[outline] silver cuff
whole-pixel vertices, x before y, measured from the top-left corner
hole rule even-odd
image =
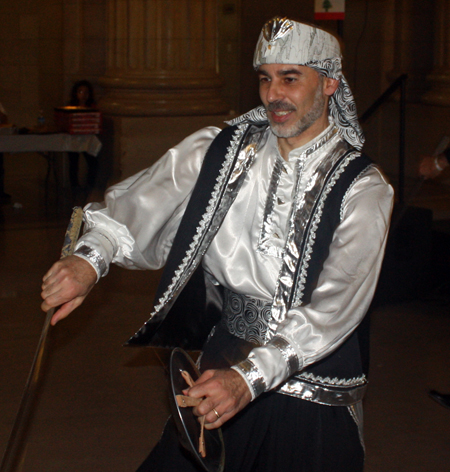
[[[97,281],[104,275],[107,273],[108,268],[106,263],[104,259],[100,253],[86,245],[82,245],[74,251],[74,255],[78,256],[86,260],[93,266],[97,273]]]
[[[279,336],[275,336],[269,341],[268,345],[277,348],[280,352],[286,362],[288,369],[288,377],[300,370],[300,362],[296,352],[295,352],[294,348],[290,345],[288,341],[283,338]]]
[[[262,374],[253,362],[249,359],[245,359],[245,360],[233,366],[234,369],[239,370],[242,375],[247,379],[248,383],[252,386],[254,393],[255,398],[266,390],[266,386],[264,378]]]

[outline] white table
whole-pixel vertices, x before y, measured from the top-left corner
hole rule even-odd
[[[97,156],[102,146],[101,142],[96,135],[76,135],[65,133],[58,133],[56,134],[32,134],[0,135],[0,152],[16,153],[25,152],[65,152],[69,151],[78,152],[87,152],[92,155]]]
[[[45,180],[46,202],[48,195],[48,187],[49,179],[52,169],[57,188],[60,188],[57,169],[57,153],[74,152],[86,152],[96,157],[100,151],[102,146],[101,142],[96,135],[77,135],[65,133],[49,133],[47,134],[0,134],[0,153],[16,153],[35,152],[43,155],[46,159],[48,164],[47,173]],[[61,161],[62,175],[62,189],[68,188],[67,167],[66,160],[63,155]]]

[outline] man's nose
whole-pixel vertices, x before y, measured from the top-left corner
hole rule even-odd
[[[282,89],[279,84],[275,83],[277,82],[272,81],[269,85],[267,90],[267,94],[266,97],[268,102],[270,103],[283,99],[284,97]]]

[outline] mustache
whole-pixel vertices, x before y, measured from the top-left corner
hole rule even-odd
[[[268,112],[283,111],[295,111],[296,109],[294,106],[281,100],[277,100],[268,104],[266,108]]]

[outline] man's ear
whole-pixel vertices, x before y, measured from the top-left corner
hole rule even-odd
[[[324,80],[323,85],[324,89],[323,90],[325,95],[330,96],[334,94],[337,89],[339,85],[339,80],[330,78],[328,77],[324,77]]]

